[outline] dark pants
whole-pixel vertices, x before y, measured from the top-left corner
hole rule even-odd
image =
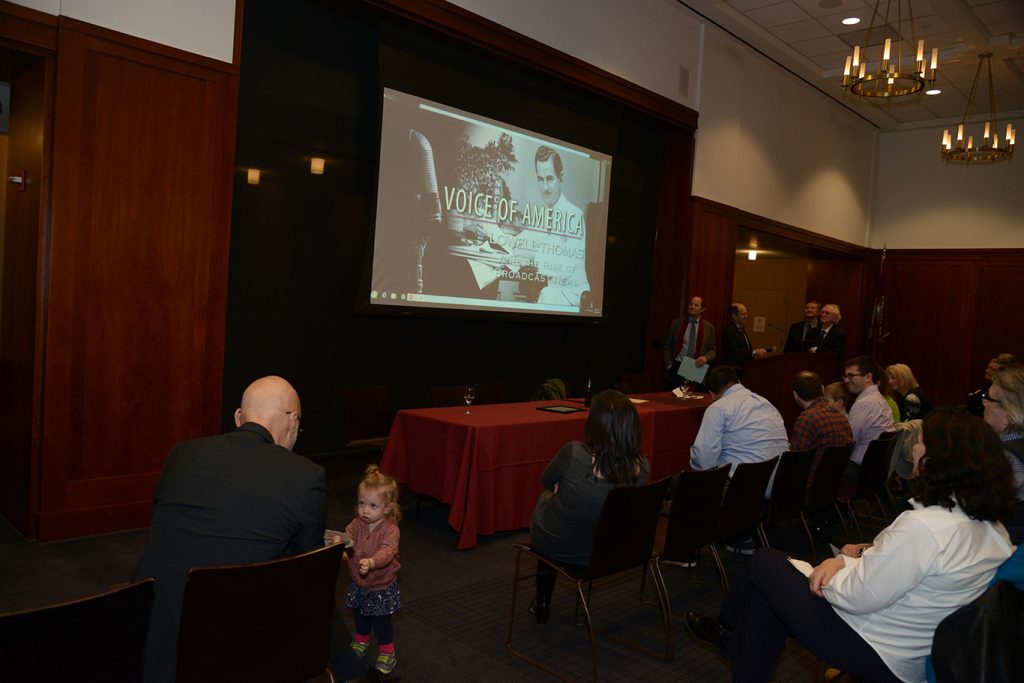
[[[550,602],[556,582],[557,576],[556,570],[546,563],[538,561],[537,564],[536,583],[537,599],[540,601]],[[571,571],[585,572],[586,568],[579,565],[571,565],[567,564],[563,565]]]
[[[871,646],[848,625],[825,599],[814,596],[809,589],[808,580],[788,562],[786,554],[774,549],[760,549],[751,559],[747,571],[733,586],[722,608],[722,620],[735,630],[725,652],[733,662],[734,681],[769,681],[789,634],[817,658],[856,677],[881,682],[898,681]]]
[[[352,638],[337,603],[334,608],[334,615],[332,626],[330,648],[330,664],[338,678],[343,681],[357,679],[366,675],[368,667],[355,653],[350,646]]]
[[[356,633],[363,636],[370,636],[371,630],[376,634],[378,644],[383,645],[387,645],[393,643],[394,638],[393,633],[393,626],[391,622],[391,615],[373,616],[365,616],[358,610],[352,611],[356,627]]]

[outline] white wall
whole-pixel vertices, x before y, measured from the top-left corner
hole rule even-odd
[[[454,4],[668,98],[698,110],[698,100],[702,26],[687,17],[663,0],[449,0]],[[687,93],[680,92],[680,66],[689,72]]]
[[[693,190],[694,194],[811,231],[856,244],[868,243],[875,128],[757,53],[711,26],[705,35],[702,105],[697,136]]]
[[[871,247],[879,248],[886,244],[889,248],[1024,248],[1024,158],[992,164],[948,165],[939,158],[942,127],[881,134],[879,164]],[[977,139],[984,128],[982,123],[968,126]],[[1024,120],[1011,120],[1015,127],[1024,128]],[[1000,132],[1001,137],[1008,121],[1001,121]]]
[[[16,4],[22,5],[51,14],[65,16],[229,63],[232,62],[235,18],[235,0],[11,0]]]
[[[699,111],[692,193],[772,219],[857,244],[867,245],[874,148],[874,128],[750,49],[686,11],[661,0],[519,0],[453,0],[458,5]],[[684,97],[678,90],[680,66],[690,71],[690,92]]]

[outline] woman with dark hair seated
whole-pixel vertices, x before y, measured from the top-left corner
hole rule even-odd
[[[689,612],[685,618],[693,634],[720,650],[732,662],[735,681],[769,681],[787,636],[791,635],[818,658],[858,678],[874,681],[925,681],[925,658],[930,652],[935,628],[944,617],[983,594],[998,567],[1014,551],[1001,521],[1010,514],[1014,501],[1009,469],[997,436],[985,422],[961,409],[934,409],[924,421],[923,436],[913,448],[914,471],[912,509],[904,512],[869,544],[846,545],[839,556],[825,560],[804,577],[780,552],[766,548],[754,554],[748,573],[728,595],[718,619]]]
[[[649,466],[641,451],[639,419],[635,407],[624,394],[607,389],[593,397],[585,430],[586,443],[574,441],[563,446],[544,471],[542,481],[546,490],[541,494],[532,516],[530,527],[533,548],[542,555],[560,563],[584,567],[588,565],[594,532],[608,492],[615,486],[643,484],[648,476]],[[529,609],[539,623],[547,623],[551,598],[556,578],[555,571],[546,564],[538,562],[536,597]]]

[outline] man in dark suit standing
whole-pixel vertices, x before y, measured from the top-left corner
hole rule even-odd
[[[145,682],[174,682],[179,624],[187,570],[196,567],[267,561],[306,552],[322,546],[326,515],[325,471],[318,465],[291,452],[299,432],[301,408],[297,392],[283,378],[272,376],[255,381],[246,389],[235,415],[236,430],[225,434],[188,441],[175,446],[168,457],[157,488],[150,531],[145,550],[132,578],[156,578],[154,604],[147,645]],[[350,651],[345,624],[336,613],[330,661],[342,680],[366,675],[367,667]]]
[[[723,330],[722,340],[723,356],[724,363],[728,365],[740,365],[752,359],[760,359],[766,357],[770,350],[763,348],[753,348],[744,327],[748,317],[747,307],[741,303],[734,303],[729,308],[730,321]]]
[[[809,350],[819,353],[834,353],[842,359],[846,338],[846,332],[837,326],[842,317],[839,306],[835,304],[826,304],[822,309],[820,319],[820,331],[817,345]]]
[[[820,330],[819,317],[821,304],[817,301],[811,300],[804,304],[804,320],[792,324],[789,329],[784,348],[784,352],[804,352],[818,345]]]

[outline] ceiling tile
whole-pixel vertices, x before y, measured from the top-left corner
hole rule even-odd
[[[986,24],[1016,20],[1024,22],[1024,4],[1017,0],[1000,0],[1002,1],[977,6],[973,8],[973,12],[982,22]]]
[[[787,43],[792,43],[813,38],[819,38],[825,36],[832,36],[831,32],[815,20],[807,20],[775,27],[770,31],[779,38]]]
[[[791,2],[785,2],[749,11],[744,14],[761,27],[770,28],[781,25],[806,20],[810,18],[804,11]]]
[[[856,12],[866,10],[870,16],[871,6],[862,0],[831,0],[831,2],[820,0],[794,0],[792,1],[812,17],[820,17],[837,14],[843,14],[843,16],[853,16]],[[862,17],[862,20],[867,20]]]
[[[753,9],[770,5],[777,4],[779,0],[727,0],[728,5],[741,12],[746,12]]]
[[[831,35],[825,37],[791,43],[791,46],[805,56],[811,57],[824,54],[830,54],[843,51],[846,46],[840,39],[835,36]]]

